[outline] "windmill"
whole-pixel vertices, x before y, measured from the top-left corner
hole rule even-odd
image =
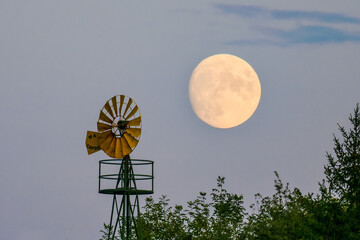
[[[140,139],[142,126],[141,115],[138,106],[130,97],[123,95],[117,95],[108,100],[100,112],[97,124],[98,132],[87,131],[86,142],[86,147],[89,154],[102,150],[113,159],[99,160],[99,182],[98,193],[113,195],[112,209],[107,237],[108,240],[113,240],[118,231],[122,239],[131,239],[135,235],[138,239],[142,239],[141,224],[139,220],[140,214],[139,195],[153,194],[153,161],[138,159],[130,159],[129,155],[137,145]],[[139,173],[135,173],[134,168],[140,168],[143,172]]]

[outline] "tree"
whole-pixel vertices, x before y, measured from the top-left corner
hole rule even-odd
[[[217,187],[212,190],[210,203],[208,202],[206,192],[200,192],[196,199],[188,202],[188,206],[185,210],[181,205],[169,206],[169,199],[165,196],[159,199],[159,202],[155,202],[152,197],[147,198],[142,217],[142,224],[144,231],[145,239],[168,240],[166,239],[187,240],[215,240],[240,239],[245,212],[243,205],[243,196],[230,193],[223,187],[226,178],[218,177],[217,182]]]
[[[354,110],[354,115],[350,114],[349,121],[350,119],[351,127],[347,132],[343,126],[338,125],[340,131],[343,139],[341,140],[334,135],[334,147],[335,157],[331,154],[327,152],[328,164],[324,167],[327,181],[329,184],[329,190],[338,196],[344,202],[351,205],[356,208],[360,203],[360,120],[359,103]]]
[[[323,221],[318,219],[320,223],[325,221],[332,225],[327,228],[332,229],[333,235],[342,234],[337,239],[360,239],[360,210],[359,206],[360,202],[360,113],[359,104],[356,104],[353,114],[350,114],[349,119],[351,126],[348,131],[342,126],[338,124],[342,139],[340,139],[333,134],[334,145],[333,149],[335,156],[327,152],[326,154],[328,162],[324,167],[324,172],[326,177],[327,189],[325,182],[320,186],[322,197],[322,205],[326,207],[326,211],[318,215],[324,217],[326,212],[329,217]]]
[[[262,239],[266,240],[277,239],[282,240],[289,239],[317,239],[316,235],[311,228],[312,216],[308,212],[308,204],[312,202],[312,198],[311,195],[303,195],[298,188],[294,188],[291,192],[289,188],[289,184],[284,185],[277,172],[275,172],[276,178],[274,182],[275,192],[271,197],[264,197],[260,194],[255,194],[256,203],[251,205],[251,209],[253,209],[253,213],[249,215],[247,224],[245,226],[243,239]]]
[[[328,189],[324,187],[324,183],[320,185],[320,189],[321,193],[316,196],[317,197],[306,199],[308,200],[305,206],[307,213],[311,217],[309,223],[309,228],[315,237],[311,239],[335,240],[340,239],[355,239],[348,237],[351,235],[351,231],[349,228],[349,221],[344,204],[337,198],[332,197],[329,193]]]
[[[109,227],[111,226],[104,223],[104,229],[99,231],[102,233],[102,237],[98,240],[108,240],[109,236],[112,236],[113,234],[113,227]],[[118,236],[115,235],[113,240],[120,240]],[[110,234],[109,232],[110,230]]]
[[[141,216],[141,225],[143,229],[143,239],[150,239],[188,239],[186,231],[186,226],[185,224],[188,220],[188,218],[184,212],[182,205],[177,205],[176,204],[174,208],[168,205],[170,200],[164,194],[159,200],[159,202],[155,202],[152,197],[146,198],[146,203],[144,208],[144,212]]]
[[[235,194],[229,193],[227,191],[223,186],[225,183],[225,177],[218,177],[217,182],[217,188],[213,189],[211,194],[212,198],[211,206],[213,207],[213,214],[211,218],[212,234],[212,239],[239,239],[242,234],[242,228],[244,223],[244,219],[246,215],[245,209],[243,206],[243,196]]]

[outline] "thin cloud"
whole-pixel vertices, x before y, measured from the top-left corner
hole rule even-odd
[[[216,4],[215,7],[219,9],[224,13],[229,14],[234,14],[243,17],[249,18],[262,17],[266,17],[279,20],[309,20],[321,22],[326,23],[345,23],[360,24],[360,18],[351,17],[343,14],[336,13],[332,13],[316,11],[304,11],[282,10],[274,10],[262,7],[247,5],[221,4]]]
[[[241,40],[229,42],[226,44],[233,45],[269,45],[288,46],[302,44],[318,44],[333,43],[356,42],[360,42],[360,34],[349,33],[335,28],[322,26],[300,26],[292,30],[269,29],[265,29],[261,32],[265,34],[272,40],[266,39]]]
[[[245,5],[222,4],[221,4],[215,4],[215,7],[219,9],[224,13],[229,14],[233,14],[241,16],[241,17],[252,18],[263,16],[267,14],[268,14],[268,10],[265,8],[255,6]]]
[[[270,45],[283,46],[286,44],[282,43],[278,42],[280,41],[276,41],[265,39],[242,39],[240,40],[233,41],[227,42],[226,41],[226,45],[230,45],[247,46]]]
[[[360,23],[360,19],[358,18],[350,17],[342,14],[334,13],[330,13],[314,11],[296,11],[276,10],[272,10],[271,12],[271,16],[275,19],[280,19],[289,20],[293,19],[302,20],[311,20],[326,23],[349,23],[356,24]]]
[[[251,31],[257,32],[258,37],[254,39],[241,39],[229,42],[226,44],[235,45],[267,45],[288,46],[300,44],[320,44],[333,43],[356,42],[360,42],[360,34],[348,32],[338,27],[337,29],[334,24],[360,24],[360,19],[337,13],[331,13],[315,11],[301,11],[279,10],[274,10],[262,7],[247,5],[221,4],[217,4],[214,6],[226,14],[234,14],[244,18],[252,19],[259,18],[265,19],[268,21],[262,21],[265,26],[260,27],[255,25],[251,29]],[[291,29],[276,29],[266,26],[272,20],[278,20],[287,21],[296,20],[298,25],[300,21],[300,25],[295,26]],[[309,21],[313,21],[312,25]],[[307,21],[305,25],[304,21]]]
[[[288,31],[280,30],[273,31],[274,35],[282,40],[286,43],[291,44],[310,43],[310,44],[333,43],[356,42],[360,42],[360,35],[348,33],[344,31],[335,28],[322,26],[302,26]]]

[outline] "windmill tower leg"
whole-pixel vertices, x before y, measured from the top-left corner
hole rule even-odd
[[[117,231],[119,231],[122,240],[130,240],[134,230],[137,239],[142,239],[141,232],[141,224],[138,220],[140,216],[140,212],[139,201],[134,173],[130,157],[127,155],[122,161],[119,172],[116,188],[121,190],[118,192],[114,192],[113,196],[112,211],[110,219],[109,229],[108,236],[108,240],[114,240],[116,235]],[[121,201],[116,196],[120,194],[123,194]],[[133,196],[133,199],[130,197]]]

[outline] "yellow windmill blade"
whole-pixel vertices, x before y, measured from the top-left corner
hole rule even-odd
[[[117,102],[116,97],[118,96],[113,96],[115,97],[111,98],[112,104],[112,106],[114,110],[116,117],[118,114]]]
[[[124,157],[122,149],[122,147],[121,143],[120,138],[116,138],[116,143],[115,154],[115,158],[122,158]]]
[[[113,138],[110,144],[107,154],[109,156],[115,158],[115,154],[116,142],[116,138]]]
[[[129,145],[129,144],[124,137],[122,138],[120,138],[122,149],[123,150],[123,154],[124,156],[128,155],[132,152],[132,148]]]
[[[110,124],[114,121],[111,119],[101,110],[100,112],[99,119],[100,120],[101,120]]]
[[[127,120],[133,116],[138,110],[138,106],[136,105],[132,110],[125,118],[125,120]]]
[[[106,132],[102,132],[97,134],[99,145],[101,146],[109,136],[113,135],[111,131],[104,131]]]
[[[125,132],[136,138],[138,138],[141,134],[141,128],[127,128]]]
[[[131,120],[129,122],[128,121],[126,125],[129,126],[140,126],[141,124],[141,116],[136,118],[135,118]]]
[[[100,144],[101,149],[107,154],[110,155],[108,154],[110,146],[113,140],[115,140],[114,136],[112,134],[108,136],[102,144]]]
[[[111,116],[113,120],[115,117],[112,110],[110,105],[110,101],[107,101],[105,105],[104,106],[105,109]]]
[[[128,102],[124,111],[123,116],[125,117],[127,112],[130,107],[132,103],[132,99],[130,98],[129,97]]]
[[[132,149],[135,148],[139,140],[138,140],[130,135],[126,133],[125,132],[124,136],[129,145]]]
[[[97,127],[99,132],[103,132],[106,131],[111,130],[112,126],[108,124],[100,122],[97,122]]]
[[[121,116],[121,112],[125,97],[125,95],[120,95],[120,99],[119,112],[120,117]]]

